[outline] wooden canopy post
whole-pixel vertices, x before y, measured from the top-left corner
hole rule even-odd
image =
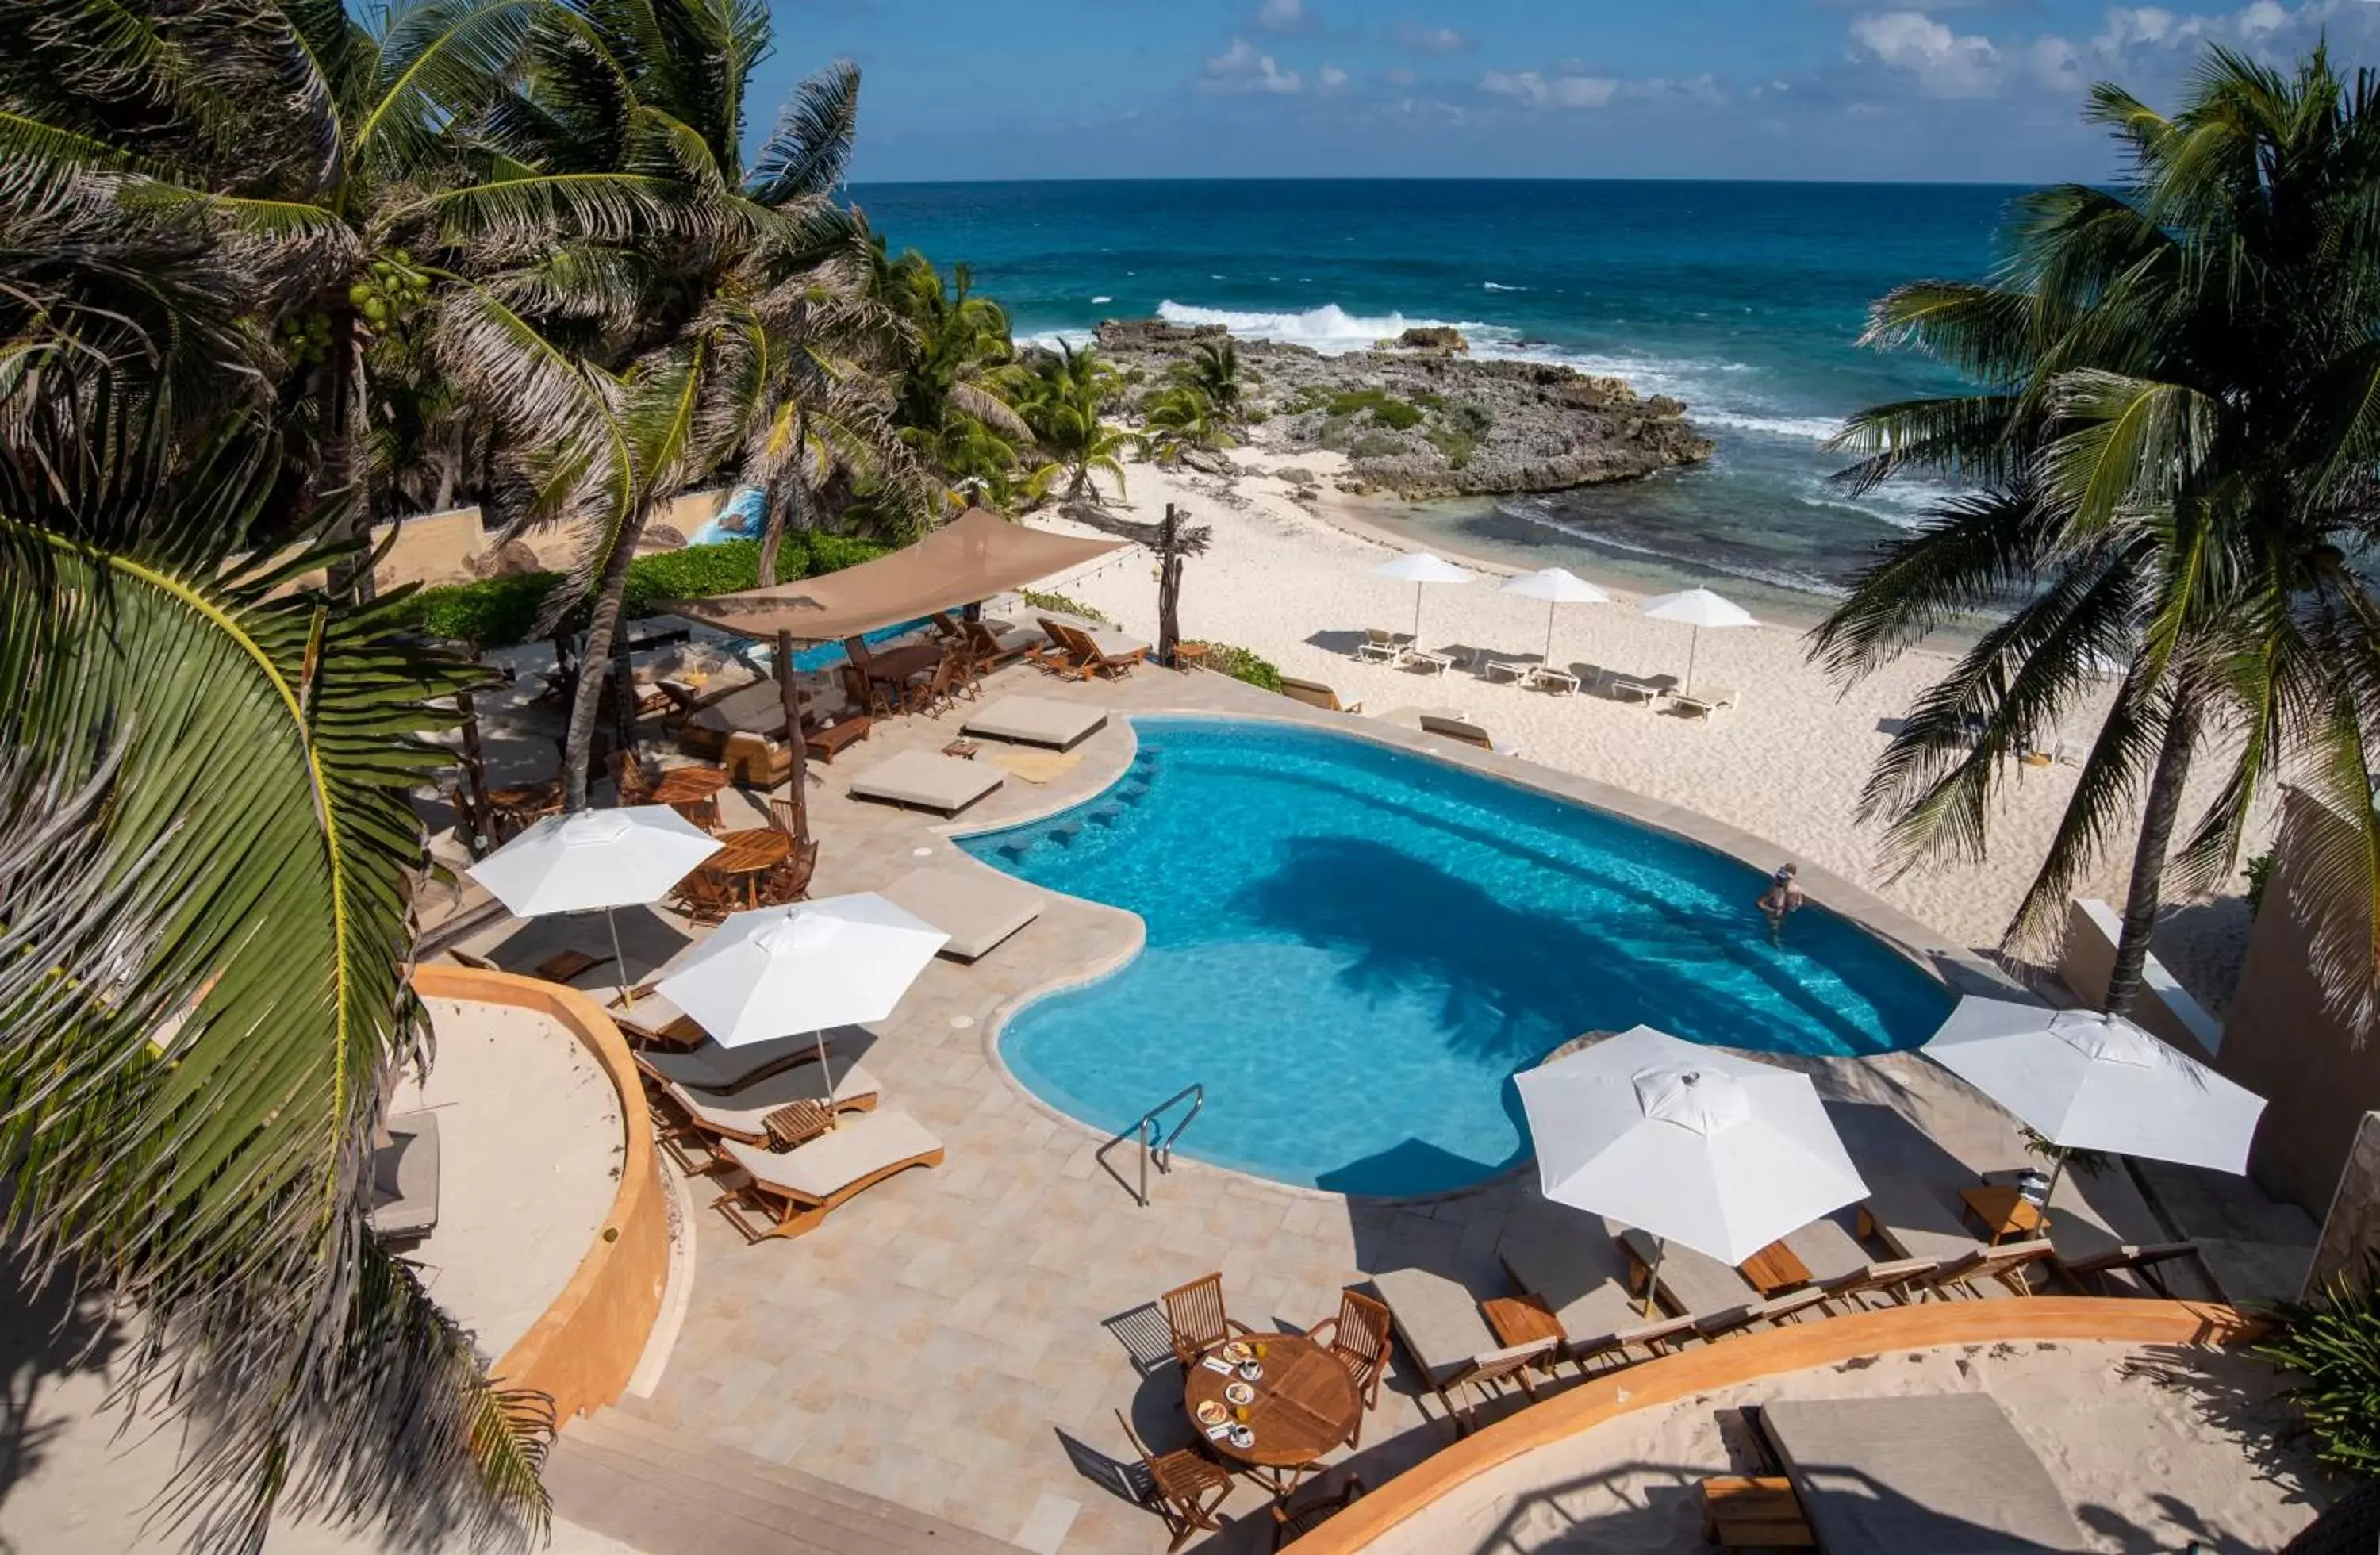
[[[807,796],[807,753],[798,691],[795,678],[793,633],[782,628],[776,636],[773,667],[785,716],[790,750],[789,777],[795,823],[795,841],[798,845],[809,841]]]
[[[1184,565],[1187,557],[1205,553],[1212,532],[1207,527],[1190,528],[1185,523],[1187,516],[1169,502],[1156,539],[1160,570],[1158,662],[1168,668],[1176,668],[1179,634],[1178,612]]]
[[[464,784],[458,786],[458,797],[464,801],[465,812],[459,818],[468,851],[475,859],[483,856],[488,844],[495,842],[493,818],[489,803],[480,724],[471,690],[465,688],[455,693],[456,708],[462,718],[460,735]]]

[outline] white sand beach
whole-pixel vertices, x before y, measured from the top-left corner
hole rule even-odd
[[[1415,589],[1369,574],[1401,549],[1380,530],[1366,531],[1366,501],[1330,494],[1308,508],[1278,472],[1294,467],[1330,482],[1337,456],[1239,450],[1236,480],[1132,464],[1127,500],[1111,504],[1122,516],[1151,523],[1174,501],[1213,529],[1211,551],[1187,566],[1181,610],[1184,635],[1244,645],[1277,663],[1284,674],[1325,683],[1373,717],[1406,709],[1457,710],[1528,759],[1687,807],[1775,842],[1780,862],[1806,860],[1865,884],[1960,945],[1995,945],[2046,852],[2078,772],[2069,761],[2026,769],[2000,798],[1991,821],[1989,860],[1968,866],[1927,865],[1894,879],[1882,856],[1882,827],[1858,824],[1853,807],[1894,722],[1948,663],[1947,654],[1921,650],[1845,691],[1807,661],[1801,630],[1772,626],[1701,633],[1695,686],[1740,692],[1740,705],[1702,723],[1594,696],[1562,697],[1486,681],[1468,672],[1469,649],[1486,647],[1500,657],[1535,657],[1545,648],[1546,605],[1498,591],[1507,569],[1480,565],[1480,583],[1427,588],[1422,601],[1421,644],[1465,653],[1444,677],[1356,662],[1350,652],[1365,627],[1412,628]],[[1552,656],[1557,665],[1591,664],[1639,675],[1684,675],[1690,631],[1637,614],[1633,594],[1580,568],[1616,597],[1613,605],[1559,607]],[[2236,902],[2217,911],[2177,902],[2158,939],[2159,954],[2201,998],[2220,1008],[2243,952],[2246,917]],[[1153,641],[1157,599],[1149,556],[1136,550],[1085,576],[1050,584]],[[2085,878],[2079,893],[2119,902],[2131,870],[2127,832]],[[2104,697],[2058,735],[2070,755],[2086,750],[2105,710]],[[2216,790],[2212,760],[2201,757],[2192,798],[2202,801]]]

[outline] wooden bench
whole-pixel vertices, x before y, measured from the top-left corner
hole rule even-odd
[[[1816,1540],[1808,1525],[1790,1480],[1783,1477],[1718,1476],[1701,1481],[1709,1535],[1721,1550],[1778,1548],[1815,1549]]]

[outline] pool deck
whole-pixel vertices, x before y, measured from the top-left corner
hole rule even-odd
[[[804,1238],[747,1245],[710,1207],[710,1185],[693,1179],[695,1275],[683,1326],[657,1389],[633,1407],[648,1419],[927,1512],[1034,1550],[1148,1552],[1164,1548],[1158,1521],[1088,1477],[1099,1458],[1126,1454],[1114,1410],[1160,1451],[1188,1441],[1178,1372],[1168,1362],[1143,1374],[1104,1321],[1144,1307],[1167,1289],[1220,1269],[1231,1315],[1254,1327],[1308,1326],[1336,1312],[1340,1289],[1378,1270],[1420,1265],[1501,1294],[1494,1247],[1511,1228],[1588,1231],[1584,1216],[1543,1202],[1526,1171],[1448,1197],[1390,1203],[1298,1189],[1186,1160],[1155,1181],[1147,1209],[1094,1157],[1105,1136],[1044,1106],[1010,1079],[995,1053],[999,1023],[1032,997],[1121,966],[1141,943],[1136,917],[1096,904],[1050,895],[1038,920],[970,967],[939,960],[920,978],[868,1054],[887,1104],[916,1115],[948,1146],[946,1164],[879,1184]],[[901,749],[935,749],[958,735],[968,704],[940,717],[890,721],[831,766],[812,766],[812,829],[822,844],[816,894],[878,889],[915,866],[986,869],[948,839],[1067,808],[1116,779],[1134,754],[1130,724],[1119,715],[1036,784],[1015,774],[957,822],[850,799],[847,780]],[[1075,686],[1014,667],[993,677],[985,693],[1077,699],[1121,713],[1201,713],[1279,719],[1362,734],[1586,802],[1770,868],[1781,851],[1709,820],[1547,770],[1447,745],[1384,720],[1320,713],[1212,674],[1142,669],[1122,683]],[[1858,1160],[1949,1183],[2026,1160],[2008,1119],[1939,1068],[1904,1052],[1872,1060],[1805,1060]],[[1452,1440],[1433,1395],[1417,1393],[1401,1354],[1354,1458],[1367,1483],[1378,1483]],[[1969,988],[1995,981],[1991,969],[1848,882],[1806,870],[1809,893]],[[2130,1240],[2161,1240],[2155,1216],[2121,1173],[2090,1181],[2091,1207]],[[1266,1497],[1244,1486],[1223,1510],[1243,1521],[1215,1548],[1266,1549]],[[657,955],[676,930],[657,917],[638,934]],[[1347,1076],[1315,1075],[1315,1107],[1330,1107]],[[506,927],[465,942],[504,960]],[[1109,1158],[1129,1177],[1136,1157],[1128,1145]],[[993,762],[1011,748],[988,740],[978,760]]]

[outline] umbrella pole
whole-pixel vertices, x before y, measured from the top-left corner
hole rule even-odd
[[[633,1009],[633,987],[627,975],[625,964],[617,932],[615,910],[608,905],[605,912],[613,947],[615,968],[620,978],[624,1009]]]
[[[1556,602],[1548,601],[1548,616],[1545,652],[1542,657],[1543,667],[1552,668],[1551,653],[1555,618]]]
[[[1655,1258],[1647,1270],[1643,1309],[1643,1316],[1649,1318],[1654,1315],[1657,1298],[1658,1270],[1666,1253],[1666,1239],[1656,1238]]]
[[[1690,649],[1689,666],[1684,687],[1687,694],[1691,695],[1694,688],[1694,676],[1698,650],[1699,626],[1692,627],[1692,636],[1690,639]]]
[[[1423,584],[1416,583],[1415,609],[1414,618],[1413,647],[1418,650],[1419,644],[1418,630],[1420,626]]]
[[[824,1030],[820,1028],[815,1033],[821,1075],[825,1085],[826,1098],[827,1124],[831,1130],[838,1126],[833,1095],[835,1084],[833,1074],[828,1063],[828,1052]]]

